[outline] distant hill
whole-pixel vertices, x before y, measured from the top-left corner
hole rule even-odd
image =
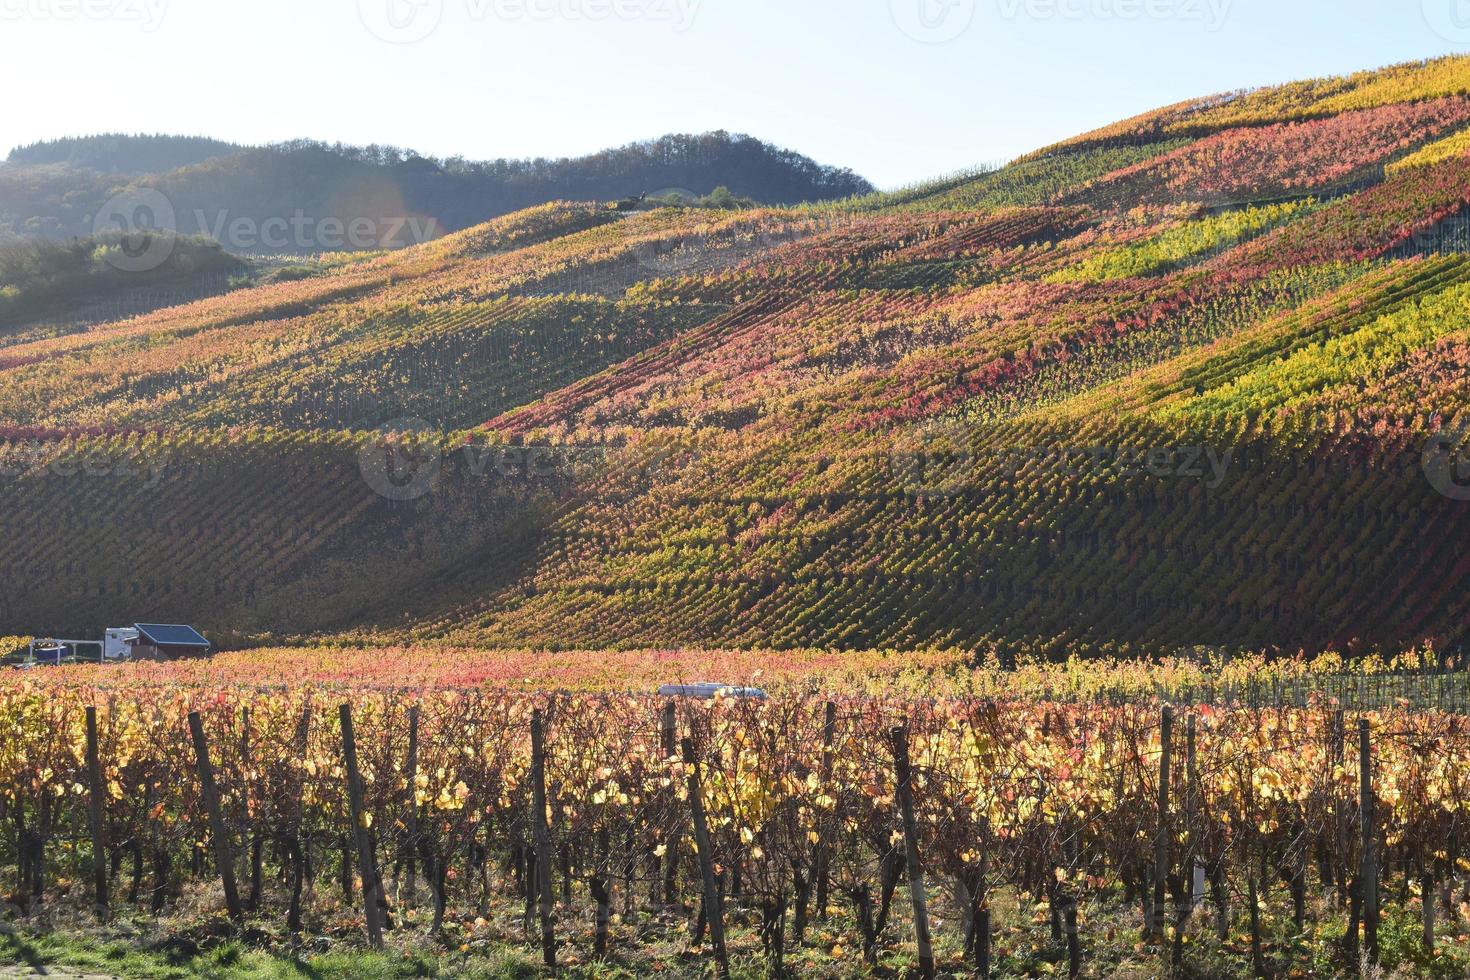
[[[240,152],[242,146],[209,138],[161,135],[134,135],[113,133],[40,142],[12,149],[6,163],[12,166],[61,165],[108,174],[138,175],[163,172],[204,162],[214,158]]]
[[[209,234],[237,253],[303,253],[400,247],[458,230],[522,209],[557,200],[610,200],[677,189],[703,195],[723,186],[735,197],[772,205],[838,199],[872,192],[870,183],[849,170],[830,167],[748,136],[716,132],[699,135],[673,135],[573,159],[495,160],[433,159],[393,147],[355,147],[300,141],[261,148],[237,148],[211,141],[146,137],[103,137],[38,145],[17,150],[0,170],[0,234],[68,238],[93,232],[93,217],[118,193],[160,191],[172,209],[172,226],[182,234]],[[139,175],[136,168],[152,160],[194,158],[188,165]]]

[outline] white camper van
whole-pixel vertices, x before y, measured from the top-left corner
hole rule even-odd
[[[126,660],[132,658],[132,648],[131,643],[138,640],[139,632],[136,628],[128,627],[121,628],[108,628],[105,632],[103,647],[103,657],[104,661]]]

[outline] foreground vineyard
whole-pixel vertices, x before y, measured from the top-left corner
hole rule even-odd
[[[13,867],[14,899],[31,910],[88,912],[102,893],[113,917],[146,908],[156,915],[234,914],[265,929],[383,936],[395,948],[453,948],[468,922],[560,962],[637,956],[640,942],[675,942],[712,967],[721,955],[718,926],[731,928],[736,955],[775,967],[816,947],[841,961],[920,965],[912,894],[926,893],[942,971],[1022,975],[1053,968],[1102,977],[1118,965],[1117,929],[1143,938],[1120,944],[1138,962],[1268,975],[1301,968],[1344,969],[1381,954],[1380,927],[1414,916],[1414,944],[1387,942],[1389,959],[1451,975],[1469,962],[1460,897],[1470,882],[1465,832],[1470,813],[1470,732],[1462,715],[1423,710],[1344,711],[1326,700],[1307,707],[1070,703],[1031,699],[799,693],[823,664],[794,665],[769,701],[668,702],[644,695],[523,693],[495,687],[390,689],[350,676],[372,658],[330,655],[286,687],[251,685],[249,668],[269,684],[288,658],[254,654],[211,671],[154,667],[114,676],[77,667],[0,686],[5,749],[0,755],[1,861]],[[965,681],[1001,692],[1013,676]],[[208,749],[209,781],[199,771],[199,735]],[[1178,664],[1164,673],[1191,682],[1201,677]],[[1040,945],[1023,940],[1036,908]],[[963,675],[936,661],[930,680]],[[1094,690],[1120,682],[1094,669]],[[1143,683],[1145,671],[1119,666],[1113,671]],[[905,750],[913,774],[899,779]]]

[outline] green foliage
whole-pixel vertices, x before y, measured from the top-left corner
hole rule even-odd
[[[89,972],[135,980],[401,980],[454,977],[469,980],[517,980],[541,975],[531,955],[511,947],[478,948],[474,957],[448,950],[389,951],[376,953],[360,949],[294,954],[253,949],[236,941],[226,941],[197,952],[164,949],[149,951],[132,942],[52,932],[35,935],[0,935],[0,960],[18,967],[44,965],[54,971]],[[577,975],[599,976],[595,970]]]
[[[1379,930],[1382,969],[1389,975],[1407,974],[1437,980],[1456,980],[1470,975],[1470,949],[1458,942],[1441,940],[1437,945],[1437,955],[1430,955],[1423,945],[1422,920],[1409,909],[1391,903],[1385,910]],[[1441,934],[1459,929],[1459,922],[1452,917],[1448,923],[1440,922]]]
[[[722,185],[717,187],[702,199],[702,203],[710,207],[726,209],[753,206],[754,202],[749,199],[742,199],[733,194],[727,186]]]
[[[1203,256],[1207,256],[1278,226],[1315,205],[1313,201],[1276,204],[1230,211],[1187,222],[1146,241],[1095,251],[1078,264],[1046,277],[1049,282],[1103,281],[1156,274],[1177,268]]]
[[[197,237],[162,235],[170,241],[166,246],[149,246],[145,235],[125,235],[118,231],[60,243],[40,239],[11,242],[0,246],[0,324],[60,307],[80,297],[92,297],[166,283],[185,283],[203,276],[227,276],[244,270],[244,263],[224,251],[216,242]],[[158,247],[168,256],[154,268],[136,271],[127,264],[127,254]]]
[[[1011,384],[999,385],[961,407],[947,420],[980,423],[998,421],[1033,412],[1052,411],[1072,417],[1086,416],[1097,408],[1084,397],[1092,391],[1103,397],[1117,393],[1113,384],[1147,377],[1147,369],[1176,361],[1184,354],[1241,333],[1288,312],[1367,273],[1366,265],[1356,265],[1280,270],[1220,299],[1203,302],[1176,315],[1107,342],[1080,346],[1065,360],[1057,360]]]
[[[1389,165],[1388,172],[1393,173],[1417,167],[1430,166],[1452,157],[1463,155],[1470,151],[1470,129],[1466,129],[1444,139],[1431,143],[1412,154]]]
[[[1470,313],[1470,285],[1462,281],[1466,273],[1461,265],[1447,281],[1425,280],[1426,292],[1376,317],[1371,307],[1341,321],[1320,323],[1311,334],[1284,335],[1288,342],[1274,348],[1270,357],[1253,356],[1244,370],[1224,377],[1216,375],[1207,389],[1202,378],[1196,382],[1198,393],[1194,398],[1175,402],[1163,410],[1164,417],[1228,415],[1251,416],[1274,410],[1288,410],[1311,397],[1343,385],[1366,386],[1412,351],[1432,345],[1439,337],[1465,329]]]
[[[280,267],[272,271],[264,277],[262,281],[275,283],[282,282],[293,282],[311,278],[322,273],[320,269],[305,265],[294,264]]]

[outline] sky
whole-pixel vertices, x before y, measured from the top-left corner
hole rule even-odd
[[[1470,0],[0,0],[0,152],[38,140],[108,131],[184,133],[255,144],[298,138],[399,145],[430,155],[487,158],[576,155],[672,132],[741,131],[860,173],[887,189],[1011,157],[1149,108],[1222,91],[1470,51]]]

